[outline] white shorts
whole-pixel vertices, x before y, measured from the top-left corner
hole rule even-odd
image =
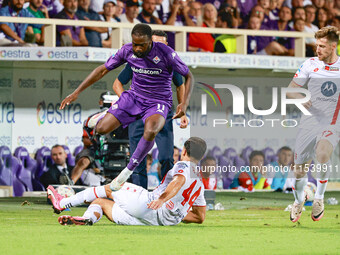
[[[149,201],[149,192],[145,189],[139,186],[129,183],[125,183],[121,189],[115,192],[112,192],[113,199],[115,203],[112,208],[112,217],[115,223],[122,225],[160,225],[160,221],[158,219],[158,215],[157,211],[153,210],[147,208],[147,204],[152,201]]]
[[[307,162],[315,158],[315,149],[317,144],[320,140],[324,139],[328,141],[332,144],[334,150],[339,142],[340,132],[335,130],[334,126],[326,126],[319,129],[310,129],[312,130],[300,128],[298,131],[296,138],[295,147],[294,160],[295,164],[302,164]]]

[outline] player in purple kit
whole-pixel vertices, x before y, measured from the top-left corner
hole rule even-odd
[[[100,134],[110,133],[121,125],[126,126],[138,119],[142,118],[145,124],[144,130],[144,134],[140,141],[127,166],[112,182],[110,186],[111,190],[119,190],[124,183],[129,177],[138,164],[142,161],[154,144],[155,135],[163,128],[167,114],[171,107],[172,103],[172,95],[171,84],[173,71],[177,71],[180,74],[185,77],[185,94],[183,103],[178,105],[176,112],[173,118],[179,118],[185,114],[190,98],[193,86],[193,77],[189,69],[171,48],[162,43],[152,42],[152,31],[150,26],[146,24],[136,24],[132,31],[132,43],[124,45],[115,55],[110,57],[105,64],[98,67],[83,81],[75,91],[64,99],[61,104],[61,109],[77,99],[78,95],[84,90],[100,79],[110,71],[118,67],[124,63],[129,63],[134,74],[130,90],[123,92],[117,102],[107,111],[94,116],[89,122],[89,127],[95,127],[96,132]]]

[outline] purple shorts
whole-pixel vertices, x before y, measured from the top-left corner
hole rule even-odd
[[[162,115],[165,119],[171,107],[166,103],[158,102],[145,99],[137,97],[132,91],[128,90],[123,92],[117,102],[111,106],[108,112],[114,115],[120,122],[124,128],[128,126],[131,123],[141,118],[145,124],[145,120],[152,115],[157,114]]]

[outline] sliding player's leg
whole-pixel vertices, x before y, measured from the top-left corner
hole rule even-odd
[[[58,222],[62,225],[92,225],[97,222],[102,218],[104,212],[108,219],[112,221],[112,209],[114,202],[111,200],[106,199],[102,198],[97,198],[92,202],[83,215],[84,216],[73,216],[65,215],[61,216],[58,218]]]
[[[97,198],[99,199],[94,200],[82,216],[75,216],[63,215],[58,218],[58,222],[62,225],[92,225],[99,221],[104,214],[108,220],[121,225],[147,225],[135,217],[134,217],[129,214],[124,210],[116,203],[114,201],[102,198]]]
[[[50,199],[54,209],[55,213],[59,213],[67,208],[78,206],[83,204],[90,203],[96,199],[99,198],[112,198],[112,191],[108,185],[88,188],[82,191],[77,193],[74,195],[67,198],[65,198],[59,194],[57,192],[51,185],[47,187],[48,197]]]

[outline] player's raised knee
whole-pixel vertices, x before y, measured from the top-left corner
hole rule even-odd
[[[155,129],[157,128],[150,127],[149,128],[145,128],[144,133],[144,137],[145,139],[151,141],[149,140],[153,140],[159,131],[160,130]]]
[[[329,153],[325,152],[327,151],[320,151],[322,150],[316,152],[316,157],[319,163],[323,163],[321,164],[328,162],[330,160],[330,156]]]
[[[201,214],[198,220],[197,224],[202,224],[204,222],[205,218],[205,214]]]

